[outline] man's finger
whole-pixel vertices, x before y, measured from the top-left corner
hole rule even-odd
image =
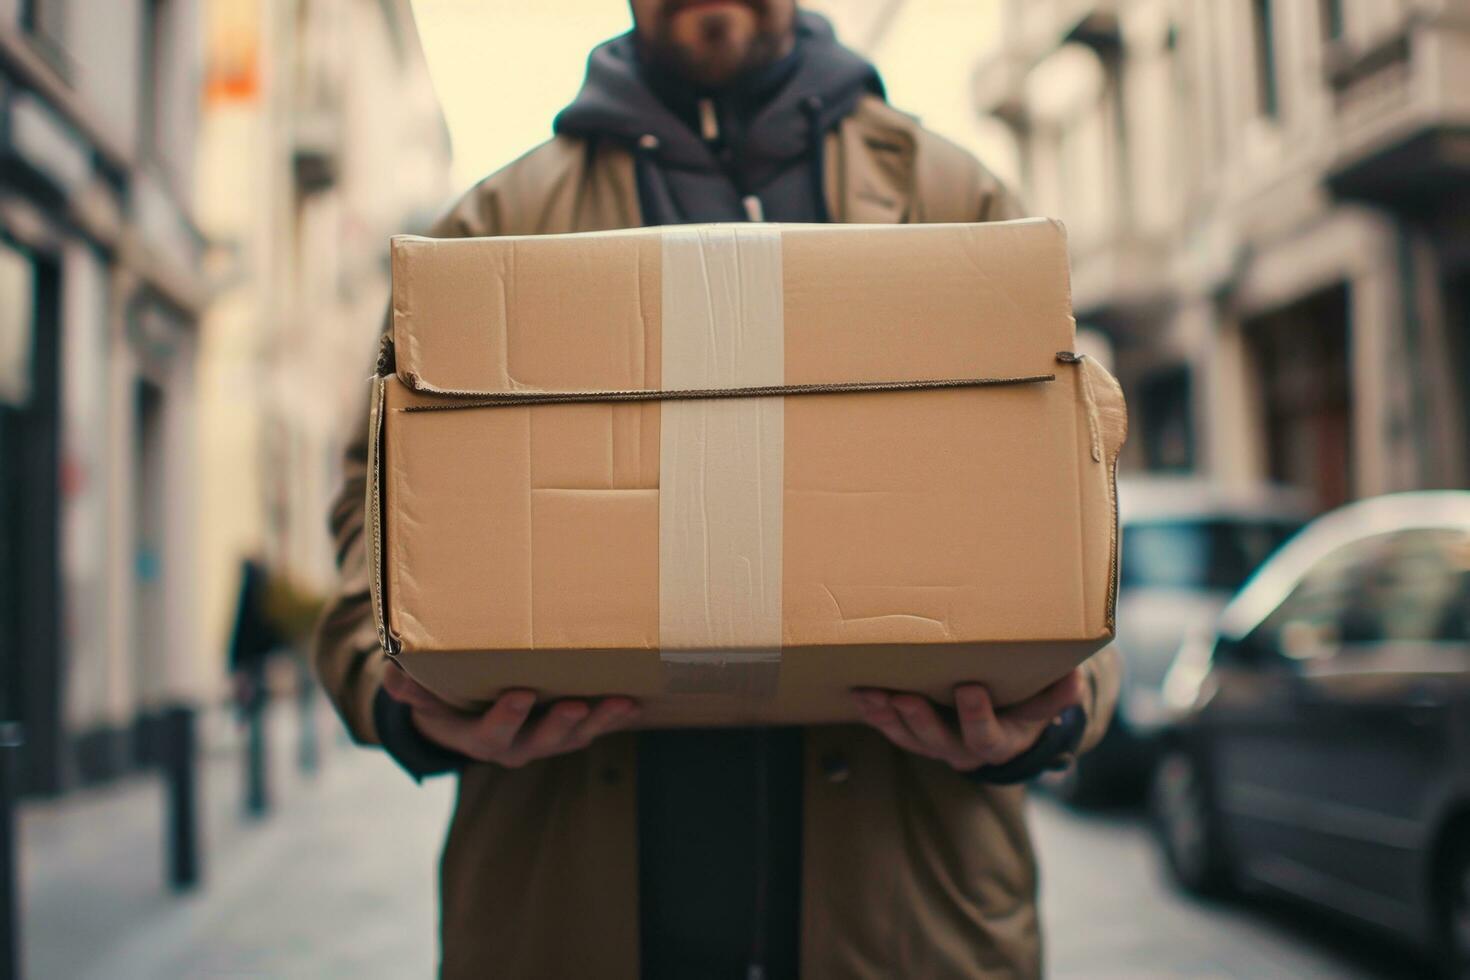
[[[1083,681],[1080,671],[1074,670],[1031,698],[1002,710],[1007,717],[1019,720],[1042,722],[1050,722],[1068,707],[1081,703],[1083,691]]]
[[[865,691],[854,694],[865,722],[876,729],[898,747],[912,753],[928,757],[935,757],[935,753],[916,738],[902,721],[887,695],[880,692]]]
[[[479,719],[452,712],[445,714],[435,714],[415,708],[413,718],[414,727],[426,738],[439,745],[461,753],[482,762],[491,761],[492,756],[475,732]]]
[[[413,717],[416,723],[422,718],[432,718],[452,720],[464,723],[471,731],[478,720],[477,716],[465,713],[445,703],[436,700],[425,703],[414,703],[409,705]]]
[[[476,738],[492,753],[508,752],[526,720],[535,701],[535,696],[531,691],[517,690],[503,693],[476,723]]]
[[[888,695],[881,691],[854,691],[853,696],[864,722],[879,730],[887,740],[907,752],[916,752],[920,755],[929,755],[904,725],[903,720],[889,703]]]
[[[969,753],[980,758],[987,758],[1004,737],[987,688],[977,684],[966,684],[956,687],[955,693],[957,712],[959,717],[962,741]]]
[[[382,687],[388,695],[395,700],[413,707],[426,709],[438,706],[443,706],[443,702],[411,678],[398,665],[390,663],[384,673],[382,679]]]
[[[917,695],[901,694],[893,697],[893,704],[902,720],[918,741],[930,749],[930,754],[943,758],[955,758],[964,754],[964,748],[952,728],[940,719],[933,705],[927,699]]]
[[[586,702],[575,700],[564,700],[553,704],[544,717],[525,733],[515,751],[526,760],[534,759],[564,751],[571,733],[590,714]]]
[[[637,704],[629,698],[612,697],[605,699],[595,707],[589,715],[580,723],[572,734],[572,739],[576,744],[585,745],[602,735],[630,724],[637,715]]]

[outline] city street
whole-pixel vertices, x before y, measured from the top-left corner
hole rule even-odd
[[[1229,903],[1205,903],[1184,897],[1170,885],[1140,818],[1135,814],[1076,815],[1041,797],[1033,805],[1033,826],[1042,867],[1042,905],[1048,941],[1048,975],[1084,980],[1161,980],[1165,978],[1278,978],[1336,980],[1386,980],[1424,976],[1424,970],[1403,951],[1348,926],[1275,902],[1258,899]]]
[[[246,821],[241,812],[240,738],[229,715],[209,717],[201,737],[207,748],[201,786],[204,815],[204,883],[196,894],[171,898],[162,883],[162,785],[154,778],[137,778],[99,792],[26,807],[21,812],[21,853],[26,977],[65,980],[73,978],[322,977],[430,977],[434,966],[435,860],[452,799],[453,782],[442,779],[418,788],[379,753],[354,750],[336,737],[337,725],[323,704],[317,716],[328,738],[321,771],[311,780],[295,771],[295,712],[277,710],[271,732],[273,812],[260,821]]]
[[[332,741],[321,773],[310,781],[294,771],[292,719],[281,710],[273,727],[275,811],[262,822],[246,823],[239,815],[238,745],[228,717],[215,717],[207,727],[205,887],[190,897],[172,898],[161,888],[161,787],[149,778],[25,809],[22,820],[27,976],[42,978],[323,977],[429,977],[434,963],[434,864],[454,786],[442,779],[417,788],[381,756]],[[1142,827],[1131,814],[1076,817],[1041,797],[1034,806],[1049,945],[1049,975],[1076,978],[1307,978],[1377,980],[1418,975],[1400,952],[1357,937],[1357,932],[1273,904],[1205,905],[1181,897],[1163,880]]]
[[[504,768],[457,813],[445,959],[490,974],[694,974],[684,936],[744,975],[748,949],[776,976],[796,972],[790,899],[810,898],[799,946],[817,980],[861,954],[875,976],[968,975],[978,951],[1018,975],[1092,979],[1420,980],[1470,957],[1470,381],[1470,0],[557,0],[0,0],[0,885],[0,980],[433,977],[440,957],[438,867],[458,782],[415,779],[350,738],[382,740],[417,773],[443,762],[413,736]],[[642,739],[635,776],[625,756],[534,768],[632,718],[644,725],[800,725],[858,708],[898,749],[962,771],[988,764],[1034,779],[1109,719],[1120,735],[1078,770],[1073,799],[1103,799],[1164,757],[1161,815],[1176,868],[1202,889],[1236,875],[1308,895],[1195,898],[1165,871],[1142,807],[1072,811],[1043,787],[1029,801],[1041,910],[981,894],[1031,860],[1013,812],[975,795],[915,790],[927,778],[835,733],[807,733],[812,769],[784,736]],[[977,943],[1040,918],[1044,942]],[[1438,970],[1372,921],[1433,946]],[[808,834],[780,813],[801,799]],[[488,721],[452,710],[497,702]]]

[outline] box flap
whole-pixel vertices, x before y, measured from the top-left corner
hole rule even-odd
[[[1021,377],[1051,374],[1056,351],[1068,349],[1073,339],[1065,237],[1061,224],[1039,218],[1005,223],[883,226],[880,236],[864,225],[777,225],[781,254],[787,355],[784,384],[808,385]],[[565,235],[440,240],[401,235],[393,240],[393,326],[398,376],[408,387],[424,392],[471,393],[657,391],[665,233],[657,228]],[[711,308],[723,308],[732,298],[713,288],[706,293]],[[722,248],[720,236],[712,234],[708,248]]]

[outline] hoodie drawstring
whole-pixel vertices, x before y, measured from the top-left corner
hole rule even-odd
[[[708,98],[700,98],[697,103],[701,138],[707,143],[712,143],[720,139],[720,128],[716,108],[712,99]]]
[[[657,136],[648,133],[639,137],[634,146],[640,211],[643,223],[649,223],[651,214],[666,213],[679,214],[671,185],[662,167],[658,166],[657,158],[660,142]],[[661,202],[649,207],[655,197]]]
[[[682,214],[665,168],[658,165],[659,137],[646,132],[635,141],[634,146],[640,195],[644,220],[651,214],[667,213],[671,215]],[[825,104],[820,96],[812,95],[801,99],[800,105],[808,130],[807,170],[816,221],[823,224],[832,220],[825,183],[826,146],[822,115]],[[759,222],[766,220],[763,202],[755,193],[740,193],[740,203],[748,221]],[[702,135],[718,134],[713,104],[701,99],[700,111]],[[743,189],[736,185],[737,194]]]

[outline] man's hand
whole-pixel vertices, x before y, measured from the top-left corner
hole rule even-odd
[[[1084,681],[1080,672],[1075,670],[1029,699],[996,711],[987,688],[978,684],[963,684],[954,688],[958,726],[942,717],[934,704],[920,695],[864,689],[853,692],[865,722],[879,730],[899,748],[945,762],[957,771],[969,771],[985,766],[1005,765],[1032,747],[1050,723],[1066,708],[1082,703]]]
[[[391,698],[410,707],[414,725],[426,739],[478,761],[516,769],[534,760],[586,748],[596,737],[626,727],[637,719],[638,705],[627,697],[609,697],[592,706],[581,700],[564,700],[553,703],[542,718],[529,726],[525,724],[536,699],[533,692],[525,690],[506,691],[483,714],[468,714],[451,707],[407,675],[401,668],[390,662],[383,678],[383,689]]]

